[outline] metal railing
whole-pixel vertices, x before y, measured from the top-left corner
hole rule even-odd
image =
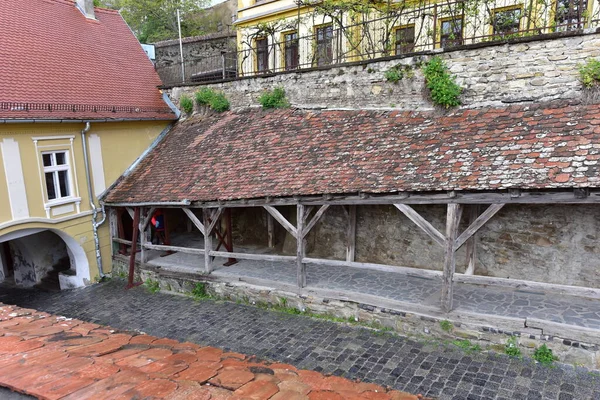
[[[332,23],[315,27],[298,18],[297,26],[313,30],[314,34],[299,37],[293,36],[288,41],[277,41],[281,32],[268,35],[255,32],[245,37],[240,45],[243,49],[239,51],[224,52],[219,56],[207,57],[181,63],[156,68],[165,86],[218,81],[312,68],[326,67],[353,62],[368,61],[442,48],[447,49],[459,46],[485,42],[502,41],[529,36],[547,35],[558,32],[578,31],[587,27],[598,26],[598,20],[587,11],[587,2],[583,0],[550,0],[546,6],[538,1],[530,1],[531,8],[516,3],[512,6],[505,0],[483,1],[479,0],[445,1],[425,0],[417,6],[396,11],[385,16],[354,24]]]

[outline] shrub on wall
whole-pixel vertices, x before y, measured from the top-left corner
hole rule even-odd
[[[207,106],[214,110],[218,112],[222,112],[226,111],[230,109],[230,103],[229,101],[222,92],[217,92],[210,88],[204,88],[199,91],[195,93],[196,103],[200,106]]]
[[[432,102],[445,108],[455,107],[461,104],[460,97],[462,89],[455,81],[454,77],[449,74],[448,68],[442,59],[438,56],[434,57],[425,64],[424,73],[426,86],[429,90],[430,95]]]
[[[182,95],[180,99],[180,105],[183,110],[188,114],[191,114],[193,111],[193,102],[191,98],[186,95]]]
[[[285,90],[281,87],[277,87],[270,91],[266,91],[259,97],[258,102],[262,105],[263,109],[282,108],[286,108],[290,107],[290,103],[288,101],[285,96]]]
[[[588,89],[596,88],[600,86],[600,61],[596,59],[592,58],[587,60],[585,64],[579,65],[579,79],[583,86]]]

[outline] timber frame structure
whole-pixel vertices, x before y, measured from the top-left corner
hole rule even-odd
[[[295,262],[297,269],[297,285],[300,289],[306,286],[306,263],[325,266],[347,266],[361,269],[442,277],[442,292],[440,308],[445,312],[453,311],[453,288],[455,282],[550,290],[557,293],[600,298],[600,289],[474,275],[475,261],[475,244],[477,232],[507,204],[600,204],[600,190],[576,189],[575,190],[531,191],[510,190],[481,193],[449,191],[445,193],[406,193],[395,195],[374,195],[363,193],[348,195],[299,196],[288,198],[269,198],[233,201],[210,202],[197,204],[191,202],[146,204],[118,203],[110,204],[111,232],[113,243],[135,246],[134,242],[118,237],[115,207],[125,207],[131,215],[140,214],[138,230],[141,247],[141,263],[147,262],[147,250],[170,251],[204,256],[204,265],[198,267],[208,274],[214,270],[213,257],[220,257],[250,260]],[[432,239],[434,243],[444,248],[443,271],[428,270],[371,263],[356,262],[354,258],[356,233],[356,207],[369,205],[393,205]],[[297,241],[296,256],[244,253],[229,251],[212,250],[215,227],[227,210],[235,207],[247,207],[263,209],[268,213],[269,247],[273,247],[273,221],[277,221]],[[342,206],[347,217],[346,242],[346,260],[336,260],[306,257],[306,237],[331,206]],[[180,208],[204,237],[205,249],[153,244],[149,242],[149,222],[155,208]],[[410,206],[415,204],[424,205],[447,204],[446,228],[442,233]],[[456,273],[456,253],[463,245],[467,245],[468,268],[464,274]],[[283,206],[295,206],[297,224],[290,223],[276,207]],[[468,217],[468,227],[461,232],[459,227],[463,213]],[[196,216],[195,210],[202,212],[202,220]],[[132,264],[135,256],[135,248],[131,254]],[[483,204],[488,206],[481,212]]]

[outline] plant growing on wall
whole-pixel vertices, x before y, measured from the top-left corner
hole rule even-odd
[[[533,358],[541,364],[546,365],[551,365],[555,361],[559,359],[553,354],[552,350],[547,347],[545,343],[543,345],[539,347],[535,350],[533,354]]]
[[[592,89],[600,87],[600,61],[594,58],[592,58],[587,60],[585,64],[579,65],[579,79],[583,86],[587,89]]]
[[[285,90],[281,87],[277,87],[270,91],[266,91],[260,96],[258,100],[264,109],[287,108],[291,106],[285,95]]]
[[[230,109],[230,103],[229,101],[222,92],[217,92],[210,88],[203,88],[195,93],[196,104],[200,106],[208,106],[213,110],[218,112],[222,112],[226,111]]]
[[[455,81],[455,78],[448,73],[448,68],[444,62],[440,57],[436,56],[431,59],[426,63],[423,71],[425,78],[425,83],[432,101],[435,104],[445,108],[455,107],[461,104],[460,97],[462,89]]]
[[[194,105],[193,101],[190,97],[186,95],[182,95],[180,98],[180,105],[186,114],[191,114],[193,111],[193,107]]]

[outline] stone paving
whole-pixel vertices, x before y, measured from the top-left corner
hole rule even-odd
[[[87,399],[160,399],[183,400],[187,399],[278,400],[360,399],[365,400],[418,400],[416,396],[364,382],[352,381],[337,376],[326,376],[314,371],[300,370],[289,364],[261,362],[238,353],[226,352],[220,349],[148,335],[117,331],[109,327],[0,303],[0,385],[44,399],[82,400]]]
[[[600,376],[585,369],[561,365],[550,368],[535,364],[529,359],[513,359],[501,354],[479,352],[467,353],[451,345],[445,345],[438,342],[423,342],[352,326],[270,311],[235,303],[207,300],[196,302],[189,298],[160,293],[150,294],[143,286],[125,292],[123,280],[114,280],[88,288],[58,293],[44,293],[31,290],[0,287],[0,302],[15,304],[96,323],[106,324],[119,329],[138,330],[154,335],[251,355],[267,360],[289,364],[301,369],[307,369],[372,383],[411,393],[421,393],[432,398],[465,400],[500,399],[551,399],[560,400],[583,399],[600,399]]]

